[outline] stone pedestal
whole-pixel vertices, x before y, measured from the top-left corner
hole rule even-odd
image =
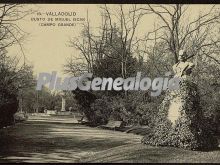
[[[172,123],[174,125],[176,121],[180,116],[181,114],[180,112],[181,108],[183,105],[182,106],[181,96],[175,96],[170,102],[170,104],[168,110],[168,121],[169,119]],[[174,91],[173,94],[170,95],[175,95]]]

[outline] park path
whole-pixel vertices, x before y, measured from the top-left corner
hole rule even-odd
[[[47,117],[47,120],[29,120],[23,123],[19,123],[14,126],[0,130],[0,163],[9,162],[32,162],[47,163],[51,162],[55,163],[60,162],[66,163],[71,162],[76,162],[87,155],[92,155],[98,152],[107,150],[116,147],[131,144],[136,144],[140,143],[141,136],[132,134],[128,134],[121,132],[99,129],[101,128],[93,128],[77,124],[66,123],[61,120],[57,122],[51,122]]]

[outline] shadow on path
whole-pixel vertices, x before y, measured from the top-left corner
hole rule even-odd
[[[127,144],[135,144],[140,143],[141,137],[137,135],[129,134],[118,132],[89,127],[76,124],[52,123],[46,122],[32,121],[28,121],[12,127],[0,130],[0,162],[40,162],[44,163],[51,162],[74,162],[89,153],[95,153],[100,151]]]

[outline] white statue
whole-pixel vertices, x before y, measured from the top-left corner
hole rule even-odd
[[[175,76],[180,78],[185,79],[189,78],[189,76],[191,73],[191,72],[195,65],[193,63],[189,62],[186,61],[186,59],[187,55],[185,51],[181,50],[179,52],[179,62],[173,66],[173,70],[175,74]]]

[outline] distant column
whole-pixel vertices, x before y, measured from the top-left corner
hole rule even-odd
[[[61,111],[65,111],[65,109],[66,101],[64,97],[62,95],[62,106]]]

